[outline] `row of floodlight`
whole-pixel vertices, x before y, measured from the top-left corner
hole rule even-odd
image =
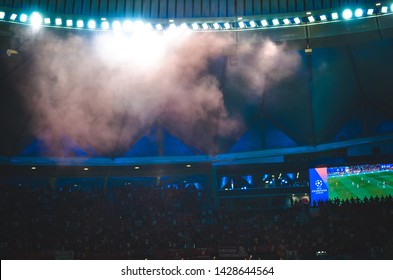
[[[13,12],[9,13],[0,10],[0,21],[17,22],[23,24],[28,24],[34,27],[46,26],[95,30],[108,31],[106,30],[129,32],[138,29],[154,30],[159,31],[170,29],[180,29],[197,31],[220,30],[229,30],[248,29],[284,26],[339,20],[348,20],[354,17],[357,18],[382,14],[393,13],[393,4],[389,7],[377,3],[376,7],[367,9],[358,8],[354,10],[350,9],[343,10],[341,14],[334,12],[328,14],[314,15],[309,12],[303,17],[265,19],[259,20],[246,20],[240,17],[233,21],[221,22],[213,22],[175,23],[175,20],[168,20],[168,22],[155,24],[149,23],[145,23],[141,21],[132,21],[128,19],[122,21],[118,20],[108,21],[105,17],[98,20],[91,19],[86,21],[82,19],[64,19],[60,17],[50,18],[52,17],[43,17],[39,12],[34,12],[29,15],[22,13],[18,14]]]

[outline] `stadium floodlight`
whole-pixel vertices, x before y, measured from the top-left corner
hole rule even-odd
[[[255,28],[257,26],[255,21],[250,21],[249,23],[250,27]]]
[[[337,20],[338,18],[338,13],[335,12],[331,14],[331,18],[334,20]]]
[[[69,20],[66,20],[66,26],[68,27],[72,27],[73,25],[73,21],[71,19],[67,19]]]
[[[263,27],[269,26],[268,25],[268,24],[267,20],[262,20],[261,23]]]
[[[41,15],[37,12],[33,12],[30,16],[30,21],[33,28],[38,28],[42,25],[43,19]]]
[[[294,18],[295,25],[296,24],[300,24],[301,23],[301,19],[298,17]]]
[[[44,24],[49,25],[51,24],[51,19],[49,18],[44,18]]]
[[[124,32],[131,32],[133,27],[133,24],[131,20],[125,20],[123,23],[122,27]]]
[[[109,30],[110,26],[108,21],[103,21],[101,24],[101,28],[104,30]]]
[[[355,17],[362,17],[363,15],[363,10],[361,8],[357,8],[359,9],[356,9],[354,13],[355,15]]]
[[[325,15],[321,15],[320,18],[321,21],[327,21],[327,16]]]
[[[382,8],[381,6],[381,13],[387,13],[388,11],[388,7],[387,6],[383,6]]]
[[[348,9],[345,9],[342,14],[342,17],[346,20],[350,19],[351,17],[352,19],[353,12],[352,14],[352,10]]]
[[[204,23],[203,22],[202,27],[204,30],[208,30],[209,29],[209,25],[206,23]]]
[[[172,22],[172,23],[169,24],[169,29],[171,30],[175,30],[177,28],[176,24]]]
[[[279,20],[277,19],[273,19],[272,22],[274,26],[280,25],[279,24]]]
[[[196,23],[192,23],[192,29],[194,30],[198,30],[199,29],[199,25]],[[187,28],[188,30],[188,27]]]
[[[13,13],[12,13],[10,17],[10,20],[14,21],[15,19],[16,21],[17,15],[18,14]]]
[[[229,22],[225,22],[224,25],[224,26],[226,29],[230,29],[231,27],[230,23]]]
[[[56,18],[55,21],[55,25],[60,26],[58,25],[62,25],[62,19],[60,18]]]
[[[311,23],[315,22],[315,20],[314,16],[309,16],[308,19],[309,22]]]
[[[367,15],[373,15],[374,11],[374,9],[368,9],[367,11]]]
[[[120,32],[122,29],[122,25],[120,21],[116,20],[112,22],[112,30],[115,32]]]
[[[290,20],[286,18],[283,20],[284,25],[285,24],[286,25],[290,24]]]
[[[19,19],[21,23],[22,22],[25,23],[27,21],[28,17],[26,14],[21,14]]]
[[[153,27],[151,23],[147,23],[145,24],[144,25],[144,29],[149,31],[153,30]]]
[[[77,20],[77,23],[76,24],[78,28],[83,28],[84,26],[84,21],[82,20]]]
[[[217,30],[218,29],[220,29],[220,27],[219,23],[215,22],[217,23],[213,23],[213,28]]]
[[[5,12],[1,11],[0,12],[0,20],[3,20],[5,17]]]
[[[156,30],[161,31],[163,30],[163,26],[160,24],[156,24],[155,27]]]
[[[145,30],[147,26],[146,26],[144,22],[140,20],[138,20],[134,22],[133,25],[133,29],[138,31]]]
[[[180,25],[180,29],[185,31],[188,30],[189,30],[189,28],[187,24],[185,23],[181,23]],[[199,29],[198,28],[197,26],[193,25],[192,24],[192,29],[195,30]],[[194,29],[195,28],[197,29]]]
[[[246,26],[244,22],[242,21],[238,22],[239,29],[240,28],[245,28]]]
[[[87,24],[88,28],[91,29],[95,29],[96,28],[96,24],[95,20],[89,20]]]

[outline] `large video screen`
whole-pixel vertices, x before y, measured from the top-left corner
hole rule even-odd
[[[358,198],[362,200],[365,198],[393,195],[393,164],[366,164],[362,165],[313,168],[309,170],[310,184],[310,204],[318,204],[319,201],[333,200],[336,198],[343,200],[354,198],[354,199]]]

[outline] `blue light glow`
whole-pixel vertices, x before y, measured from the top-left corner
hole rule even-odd
[[[83,28],[84,26],[84,21],[82,20],[78,20],[77,23],[77,27],[79,28]]]
[[[43,19],[41,15],[37,12],[33,12],[30,17],[30,21],[33,28],[38,28],[42,25]]]
[[[355,10],[355,17],[359,17],[363,16],[363,10],[359,8]]]
[[[20,17],[20,21],[24,23],[26,22],[28,17],[27,16],[26,14],[21,14]]]
[[[347,20],[351,18],[352,18],[353,13],[352,12],[350,9],[345,9],[342,14],[342,17]]]

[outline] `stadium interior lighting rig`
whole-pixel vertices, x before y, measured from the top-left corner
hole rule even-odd
[[[351,20],[368,17],[376,17],[393,14],[393,3],[389,5],[385,4],[377,3],[372,6],[361,6],[336,10],[324,10],[302,13],[298,13],[288,16],[288,14],[265,16],[259,16],[236,18],[201,19],[196,21],[195,19],[148,19],[144,21],[127,18],[84,18],[73,16],[48,15],[35,11],[30,13],[13,9],[0,9],[0,22],[5,22],[30,26],[36,29],[42,27],[90,30],[106,32],[110,31],[117,32],[131,32],[138,29],[148,30],[163,31],[173,29],[187,30],[195,32],[239,31],[272,28],[283,28],[305,24],[321,24],[329,22]]]

